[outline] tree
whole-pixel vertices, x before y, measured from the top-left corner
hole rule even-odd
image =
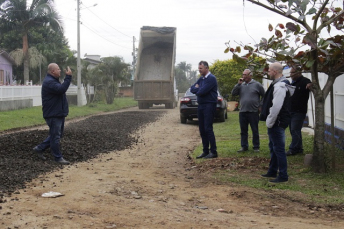
[[[188,64],[184,61],[177,64],[177,66],[175,68],[175,76],[176,80],[177,88],[179,92],[184,92],[189,88],[192,83],[191,81],[190,83],[190,76],[192,72],[191,70],[192,66],[191,64]],[[197,80],[193,81],[196,82],[196,81]]]
[[[102,63],[92,69],[88,75],[88,82],[95,86],[95,90],[99,89],[103,90],[107,104],[112,104],[118,88],[118,83],[122,80],[130,80],[131,75],[128,67],[131,65],[125,63],[121,57],[113,56],[115,57],[109,57],[101,58]]]
[[[232,59],[228,59],[230,60],[225,60],[223,61],[217,60],[211,65],[209,70],[216,76],[220,93],[224,96],[228,95],[230,99],[231,100],[237,99],[231,97],[231,92],[233,88],[238,81],[239,78],[241,77],[242,73],[246,67],[246,64],[240,63],[237,62]]]
[[[43,27],[50,27],[53,31],[62,33],[62,22],[59,15],[55,10],[53,4],[53,0],[32,0],[30,7],[27,6],[28,0],[0,0],[0,28],[3,33],[10,31],[14,31],[22,37],[23,62],[24,64],[24,82],[29,80],[29,58],[30,58],[28,50],[29,50],[28,36],[30,31],[34,28]]]
[[[344,35],[338,35],[343,31],[344,11],[339,7],[335,7],[336,1],[332,0],[272,0],[263,1],[253,0],[245,0],[289,19],[292,21],[285,24],[279,23],[274,28],[270,23],[268,28],[275,34],[268,39],[262,38],[259,44],[254,48],[244,44],[244,50],[248,51],[244,58],[237,55],[242,49],[228,47],[225,52],[229,51],[233,52],[233,57],[241,61],[253,54],[262,54],[267,57],[269,62],[280,61],[289,65],[300,64],[305,72],[311,72],[313,85],[312,90],[315,100],[315,128],[313,160],[313,167],[316,172],[325,172],[328,167],[326,160],[326,151],[324,146],[325,128],[325,100],[329,93],[337,77],[343,73],[344,69]],[[323,88],[320,88],[318,72],[323,72],[327,74],[328,78]],[[331,35],[331,30],[335,30],[336,35]],[[329,34],[322,33],[325,28]]]

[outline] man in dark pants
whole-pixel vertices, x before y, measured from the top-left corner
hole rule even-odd
[[[301,130],[307,113],[307,109],[310,89],[311,85],[312,85],[310,80],[302,75],[300,66],[295,65],[290,69],[290,74],[292,81],[292,85],[296,87],[293,95],[291,98],[291,121],[289,127],[292,138],[292,141],[289,147],[289,149],[286,153],[287,156],[295,155],[300,153],[303,154],[302,134]]]
[[[46,159],[43,155],[43,151],[50,147],[50,149],[54,157],[56,162],[62,164],[70,164],[62,156],[60,148],[60,139],[63,134],[65,119],[69,112],[68,103],[66,97],[66,92],[71,82],[72,76],[72,72],[69,67],[66,71],[66,76],[62,85],[59,80],[60,75],[61,71],[58,65],[54,63],[48,64],[48,73],[43,82],[42,87],[42,104],[43,116],[46,122],[49,127],[49,135],[42,143],[32,149],[37,154],[40,159],[44,160]]]
[[[253,138],[252,140],[254,152],[259,152],[260,145],[258,125],[259,121],[259,110],[261,105],[261,101],[265,93],[263,86],[258,82],[252,79],[252,73],[249,69],[245,69],[242,74],[242,78],[240,78],[235,86],[232,91],[232,95],[235,96],[239,95],[240,99],[240,106],[239,119],[241,131],[241,149],[236,152],[240,153],[248,150],[248,126],[250,125],[251,127]]]
[[[196,158],[203,158],[208,159],[217,157],[217,150],[215,136],[213,130],[213,126],[214,116],[216,111],[217,97],[218,95],[217,88],[218,90],[216,77],[210,73],[208,63],[205,61],[201,61],[199,64],[199,72],[201,76],[194,85],[190,87],[192,93],[196,94],[197,98],[198,106],[198,115],[199,129],[202,140],[203,148],[203,153]],[[210,144],[210,149],[208,148]]]
[[[260,121],[266,121],[266,125],[268,129],[269,142],[270,156],[271,156],[269,166],[267,173],[260,176],[264,177],[273,178],[270,182],[277,183],[288,181],[287,164],[287,158],[285,152],[285,130],[290,122],[290,96],[292,96],[294,87],[289,85],[289,81],[282,75],[283,68],[280,63],[276,62],[269,65],[268,74],[273,81],[266,92],[263,101],[260,117]]]

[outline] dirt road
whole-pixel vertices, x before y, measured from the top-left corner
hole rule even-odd
[[[132,228],[320,228],[344,228],[344,221],[331,217],[297,217],[292,213],[298,211],[298,203],[290,203],[287,210],[279,199],[262,199],[255,195],[253,190],[246,188],[217,184],[215,180],[207,174],[198,174],[188,155],[200,142],[197,125],[187,124],[180,124],[178,109],[167,110],[167,112],[161,119],[138,131],[139,143],[131,149],[104,154],[87,162],[74,164],[49,174],[39,177],[29,184],[26,189],[20,190],[7,199],[7,202],[1,204],[0,228]],[[49,191],[59,192],[65,195],[57,198],[42,198],[42,194]],[[246,193],[245,198],[237,198],[236,193]]]

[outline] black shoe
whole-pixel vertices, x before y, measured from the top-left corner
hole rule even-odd
[[[39,150],[38,150],[36,147],[31,150],[35,153],[36,153],[37,157],[42,160],[46,160],[46,157],[44,157],[43,152]]]
[[[244,152],[249,150],[246,148],[242,148],[236,152],[239,153]]]
[[[205,157],[210,153],[205,153],[203,152],[202,154],[196,157],[196,159],[200,159]]]
[[[267,178],[275,178],[278,176],[276,175],[270,174],[266,173],[268,174],[263,174],[260,176]]]
[[[269,181],[269,182],[274,183],[279,183],[286,182],[289,180],[287,179],[282,179],[278,177],[276,179],[270,180]]]
[[[216,158],[219,156],[217,154],[209,153],[208,155],[203,158],[206,159]]]
[[[56,161],[56,162],[60,164],[67,165],[71,164],[69,163],[71,162],[67,161],[62,157],[54,160]]]
[[[288,150],[286,153],[287,156],[292,156],[298,154],[302,154],[303,152],[303,150],[298,151]]]

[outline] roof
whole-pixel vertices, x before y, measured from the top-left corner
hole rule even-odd
[[[0,49],[0,55],[6,58],[10,63],[14,65],[15,63],[14,59],[4,50]]]

